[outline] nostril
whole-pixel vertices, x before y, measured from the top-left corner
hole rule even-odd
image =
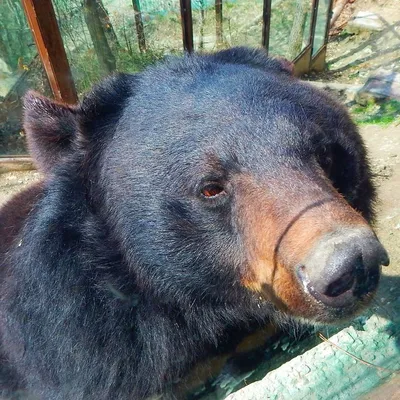
[[[324,268],[316,273],[309,271],[310,275],[310,280],[315,290],[321,294],[328,297],[335,298],[354,288],[355,286],[363,283],[366,278],[365,267],[362,256],[361,250],[357,245],[341,243],[334,246],[334,250],[327,258],[326,263]]]
[[[304,288],[304,290],[317,300],[326,305],[334,307],[343,307],[351,303],[354,300],[352,288],[356,278],[350,274],[345,274],[341,277],[327,286],[321,287],[317,282],[311,281],[304,265],[300,265],[297,269],[297,275]]]
[[[343,274],[340,278],[327,285],[325,292],[323,293],[325,296],[332,297],[336,297],[342,294],[351,289],[354,285],[355,281],[355,277],[354,273],[350,272]]]

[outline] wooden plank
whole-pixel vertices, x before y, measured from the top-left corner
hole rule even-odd
[[[311,64],[311,71],[319,72],[323,72],[325,70],[326,62],[326,54],[327,46],[323,45],[317,53],[312,57]]]
[[[32,170],[37,169],[31,157],[29,156],[18,155],[16,156],[0,156],[0,174],[7,172],[16,171],[21,171]]]
[[[55,99],[70,104],[75,104],[78,100],[76,91],[60,32],[51,0],[22,0],[22,4],[38,50],[38,52],[49,80],[49,83],[54,95]]]
[[[306,73],[310,71],[311,53],[311,45],[308,45],[300,54],[300,55],[293,60],[294,66],[294,75],[298,77],[299,77]]]

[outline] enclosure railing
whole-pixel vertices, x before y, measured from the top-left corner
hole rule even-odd
[[[270,54],[283,56],[293,61],[297,76],[312,70],[320,71],[324,69],[331,11],[333,0],[104,0],[21,0],[22,7],[15,1],[0,3],[0,162],[8,162],[19,154],[25,154],[23,129],[20,124],[22,108],[20,99],[27,88],[33,88],[62,102],[70,104],[76,103],[80,95],[97,80],[116,69],[132,73],[157,58],[168,46],[168,53],[216,50],[236,45],[263,46]],[[24,54],[15,61],[13,46],[7,47],[7,40],[19,41],[19,52]],[[10,30],[14,17],[21,37]],[[1,85],[2,76],[14,78],[9,85]],[[33,70],[41,72],[32,77]],[[75,57],[78,52],[82,58]],[[24,20],[25,13],[28,25]],[[30,43],[33,37],[35,44]],[[91,67],[91,71],[83,71]]]

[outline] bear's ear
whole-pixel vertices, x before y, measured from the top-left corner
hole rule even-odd
[[[71,151],[72,142],[77,134],[78,130],[77,107],[58,103],[40,95],[32,91],[28,91],[23,100],[24,112],[23,124],[27,140],[28,148],[39,170],[45,173],[50,173],[56,164],[66,155]]]
[[[253,67],[276,73],[282,73],[288,75],[294,75],[294,67],[293,63],[282,57],[269,57],[264,49],[260,48],[235,47],[218,52],[211,56],[215,60],[222,63],[249,65]]]
[[[94,87],[83,99],[79,109],[79,118],[80,130],[82,134],[87,140],[96,142],[100,140],[107,139],[108,135],[112,132],[124,109],[127,101],[132,96],[140,76],[139,74],[133,74],[116,73],[106,78]]]

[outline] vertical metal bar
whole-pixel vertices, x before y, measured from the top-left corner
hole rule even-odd
[[[327,24],[326,22],[325,32],[324,45],[327,45],[329,39],[330,23],[332,15],[333,0],[330,0],[327,12]]]
[[[324,35],[324,40],[321,46],[315,54],[312,54],[311,63],[311,68],[315,71],[321,72],[321,71],[325,70],[326,64],[326,60],[327,44],[329,36],[331,13],[333,2],[332,0],[329,0],[328,6],[324,17],[326,17],[326,21]]]
[[[266,50],[268,54],[269,51],[270,28],[271,6],[271,1],[273,0],[264,0],[263,5],[263,18],[262,39],[262,45]]]
[[[316,24],[317,20],[318,10],[319,0],[314,0],[313,3],[312,13],[311,24],[310,44],[311,46],[311,55],[313,54],[314,48],[314,43]]]
[[[185,51],[189,52],[193,52],[193,24],[192,17],[191,0],[180,0],[181,20],[182,30],[183,46]]]
[[[223,43],[223,7],[222,0],[215,0],[215,9],[216,29],[216,41],[217,47],[221,47]]]
[[[51,0],[22,0],[22,4],[38,50],[42,63],[48,77],[49,83],[56,100],[71,104],[77,103],[78,99],[71,72],[54,11]]]

